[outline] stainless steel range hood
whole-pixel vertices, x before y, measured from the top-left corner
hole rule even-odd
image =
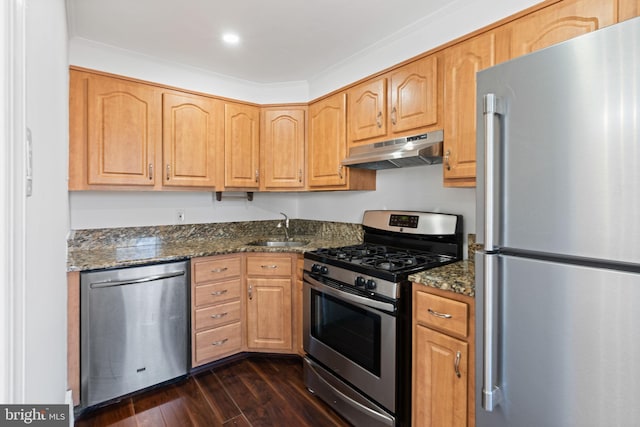
[[[344,166],[376,170],[442,163],[442,155],[443,131],[439,130],[413,136],[400,138],[388,141],[374,143],[356,147],[350,149],[349,156],[341,162]]]

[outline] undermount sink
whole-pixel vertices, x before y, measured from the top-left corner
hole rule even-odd
[[[249,246],[256,246],[279,247],[296,247],[303,246],[309,243],[308,241],[302,241],[290,240],[286,241],[268,240],[260,240],[254,241],[248,243]]]

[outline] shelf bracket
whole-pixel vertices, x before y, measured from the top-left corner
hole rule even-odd
[[[246,192],[246,196],[242,195],[228,195],[230,194],[225,195],[225,198],[230,199],[245,199],[249,201],[253,201],[253,198],[254,192]],[[219,191],[215,193],[215,197],[217,201],[222,201],[223,192]]]

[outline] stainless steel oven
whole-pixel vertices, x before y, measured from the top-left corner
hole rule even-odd
[[[367,421],[367,425],[394,425],[392,414],[396,407],[396,390],[397,306],[394,302],[374,300],[342,289],[340,284],[325,278],[317,278],[305,271],[303,294],[303,307],[304,350],[312,357],[305,360],[306,380],[314,383],[308,388],[320,393],[341,393],[342,408],[338,411],[348,419]],[[351,385],[372,400],[359,399],[359,394],[352,392]],[[340,385],[341,380],[349,384]],[[337,381],[335,375],[342,379]]]
[[[411,284],[408,279],[411,273],[446,264],[461,259],[462,239],[462,218],[457,215],[421,212],[393,211],[366,211],[363,219],[364,239],[363,244],[336,248],[323,248],[305,253],[303,283],[303,344],[305,352],[304,367],[305,385],[356,427],[410,426],[411,362]]]

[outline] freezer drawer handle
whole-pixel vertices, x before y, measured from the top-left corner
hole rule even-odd
[[[97,282],[90,283],[90,289],[102,288],[135,284],[167,279],[184,275],[185,271],[176,271],[164,274],[155,275],[138,278],[129,280],[117,281],[113,281],[109,280]]]
[[[435,311],[430,308],[428,308],[427,312],[433,316],[444,319],[451,319],[452,317],[452,315]]]
[[[483,324],[483,336],[484,340],[483,357],[483,373],[482,406],[486,411],[491,412],[502,402],[502,391],[499,385],[498,377],[499,369],[498,363],[499,345],[498,320],[497,316],[499,303],[497,285],[499,282],[499,272],[496,255],[485,255],[483,262],[483,290],[484,294],[483,309],[484,313]]]
[[[218,346],[222,345],[228,341],[228,338],[224,338],[224,339],[217,341],[213,342],[212,345],[213,346]]]

